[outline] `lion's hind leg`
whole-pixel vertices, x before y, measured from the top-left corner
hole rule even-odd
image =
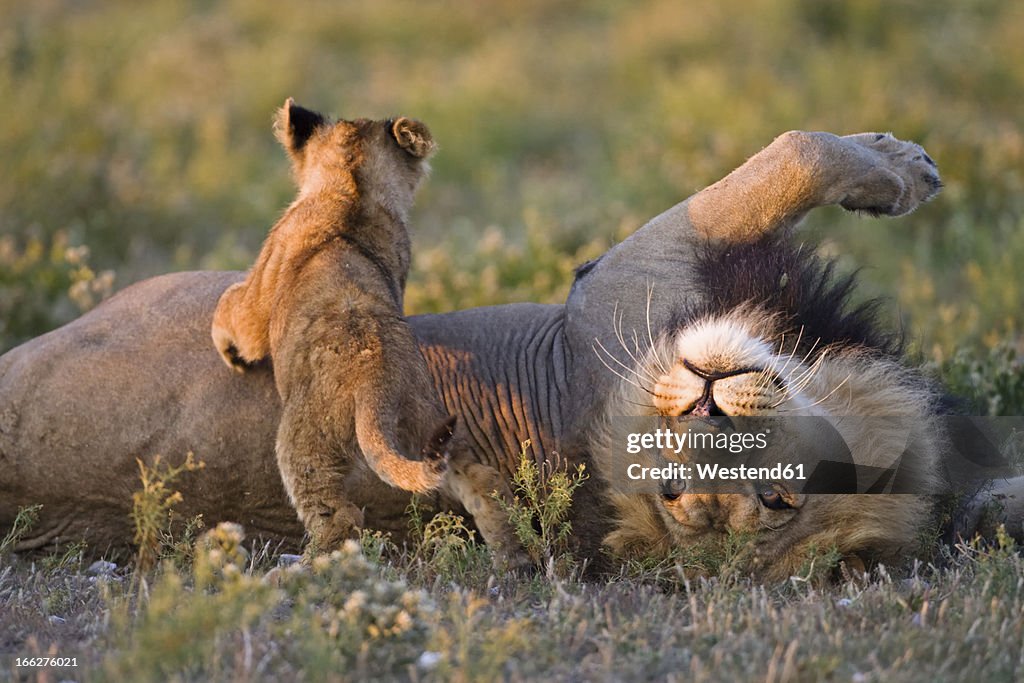
[[[513,498],[506,479],[495,468],[476,462],[464,462],[459,458],[452,461],[445,484],[446,492],[456,499],[471,516],[490,552],[496,570],[505,570],[532,567],[532,560],[526,552],[511,526],[508,513],[501,501],[510,504]]]

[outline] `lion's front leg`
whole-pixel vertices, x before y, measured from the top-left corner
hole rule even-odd
[[[456,459],[447,473],[445,487],[447,492],[461,503],[469,514],[491,552],[495,568],[501,571],[529,567],[532,563],[511,527],[508,514],[499,501],[511,502],[512,496],[507,480],[495,469],[484,464]]]
[[[896,216],[908,213],[937,194],[941,186],[936,164],[918,144],[899,140],[888,134],[866,133],[841,137],[829,133],[792,131],[782,135],[725,178],[694,195],[687,203],[688,217],[696,233],[701,237],[732,242],[750,242],[768,232],[794,224],[813,208],[835,204],[847,209]]]

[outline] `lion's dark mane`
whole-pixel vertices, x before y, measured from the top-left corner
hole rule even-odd
[[[725,249],[708,244],[694,254],[694,300],[701,303],[676,313],[669,329],[683,329],[688,322],[706,316],[724,314],[742,305],[753,305],[767,312],[782,315],[787,352],[792,350],[790,343],[800,339],[796,352],[813,356],[826,347],[858,347],[869,352],[892,357],[901,356],[905,347],[902,333],[886,331],[880,323],[880,310],[886,300],[877,298],[855,303],[854,296],[857,284],[857,273],[837,273],[837,260],[820,257],[812,245],[795,242],[790,234],[776,234],[745,245],[731,245]]]

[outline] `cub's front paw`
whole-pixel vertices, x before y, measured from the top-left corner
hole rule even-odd
[[[261,365],[268,361],[267,357],[254,360],[248,360],[243,353],[236,345],[231,336],[219,328],[214,328],[213,333],[214,343],[221,358],[229,368],[238,373],[244,373]]]
[[[241,373],[245,372],[249,365],[242,356],[235,343],[231,332],[215,324],[212,328],[211,333],[214,345],[223,361],[228,367],[236,372]]]
[[[306,529],[309,536],[309,542],[303,554],[308,558],[321,553],[328,553],[339,548],[345,541],[358,538],[359,531],[364,525],[364,517],[362,511],[347,501],[338,501],[334,506],[322,505],[315,514],[307,515]]]
[[[841,138],[849,147],[850,153],[866,164],[865,170],[854,178],[839,203],[844,209],[864,211],[876,215],[900,216],[909,213],[938,194],[942,187],[937,165],[919,144],[899,140],[890,134],[866,133]]]
[[[251,366],[242,356],[234,345],[230,345],[225,350],[221,352],[222,357],[231,369],[237,372],[242,373]]]

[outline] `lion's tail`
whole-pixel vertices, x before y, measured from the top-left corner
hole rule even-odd
[[[355,427],[358,444],[369,465],[384,482],[407,491],[424,492],[437,488],[442,482],[447,466],[447,446],[453,434],[457,418],[453,415],[437,428],[421,451],[421,458],[414,460],[403,454],[395,439],[396,424],[386,425],[382,423],[382,411],[370,401],[357,401]]]

